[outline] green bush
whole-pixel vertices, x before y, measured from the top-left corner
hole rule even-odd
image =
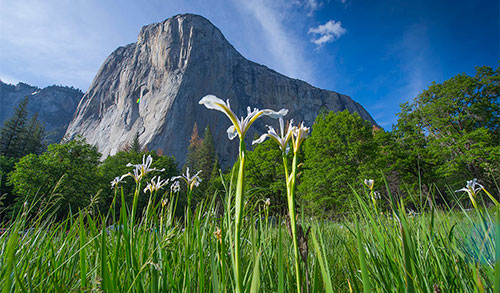
[[[15,164],[15,169],[9,176],[9,181],[13,186],[16,197],[16,211],[20,208],[25,201],[36,206],[49,205],[56,211],[58,218],[64,218],[70,211],[75,212],[91,203],[91,198],[95,198],[99,190],[100,179],[97,170],[99,163],[100,154],[95,146],[88,145],[84,140],[78,139],[62,144],[53,144],[48,146],[48,150],[40,155],[30,154],[22,158]]]

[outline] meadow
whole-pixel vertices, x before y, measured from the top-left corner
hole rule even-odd
[[[422,113],[402,112],[400,128],[410,133],[402,135],[397,130],[390,134],[378,130],[346,112],[318,116],[313,133],[303,123],[293,126],[291,121],[285,125],[283,117],[288,111],[248,109],[248,115],[240,120],[225,101],[210,95],[199,100],[201,105],[224,113],[233,124],[227,129],[228,139],[239,139],[239,156],[229,173],[218,172],[221,188],[200,197],[196,195],[201,182],[200,171],[170,177],[176,166],[174,160],[157,155],[154,160],[164,164],[155,166],[152,155],[143,154],[142,163],[136,162],[139,152],[124,152],[103,162],[99,170],[99,155],[96,149],[75,141],[49,146],[48,151],[40,155],[30,154],[20,159],[8,176],[17,196],[10,215],[3,220],[0,238],[0,279],[2,292],[59,292],[78,291],[131,292],[473,292],[500,292],[500,204],[495,197],[500,191],[496,180],[498,173],[498,123],[495,114],[484,116],[484,106],[475,117],[490,117],[485,126],[444,136],[425,136],[425,129],[412,130]],[[253,144],[264,146],[267,138],[278,147],[267,151],[274,159],[255,159],[258,148],[253,153],[246,150],[245,134],[255,120],[262,116],[279,119],[279,130],[268,125],[268,132],[254,139]],[[389,166],[389,160],[408,176],[398,176],[416,184],[391,184],[391,177],[371,177],[380,166]],[[326,214],[305,212],[296,197],[297,186],[303,186],[302,195],[314,212],[326,208],[349,212],[327,220]],[[99,203],[99,195],[103,193],[95,169],[119,176],[110,182],[113,193]],[[249,182],[263,183],[261,177],[281,182],[273,191],[280,196],[265,198]],[[454,186],[472,174],[480,174],[484,187],[475,179],[467,181],[459,191]],[[363,166],[362,157],[369,154],[388,161],[371,160]],[[267,168],[281,176],[253,176]],[[398,142],[375,150],[377,140]],[[441,109],[441,104],[431,104],[430,118]],[[439,121],[429,129],[452,129]],[[461,138],[466,152],[457,152],[457,138]],[[493,74],[490,68],[480,68],[480,77]],[[453,185],[442,185],[449,178],[454,179]],[[457,75],[452,85],[465,77]],[[305,153],[300,152],[306,138]],[[429,90],[441,90],[438,84]],[[111,190],[106,181],[106,195]],[[468,140],[463,138],[465,133],[471,134]],[[125,158],[135,158],[127,164]]]
[[[285,132],[281,118],[281,134],[271,129],[259,139],[257,144],[269,137],[277,142],[282,149],[287,192],[288,214],[283,217],[269,217],[270,199],[256,201],[244,191],[245,169],[245,152],[244,135],[252,119],[267,110],[255,110],[240,122],[227,106],[224,111],[234,120],[234,130],[240,138],[240,154],[228,182],[220,174],[225,191],[192,206],[192,193],[200,184],[199,172],[191,176],[188,168],[185,174],[162,180],[160,176],[153,177],[149,183],[143,182],[148,173],[165,171],[152,168],[152,157],[144,155],[142,164],[126,164],[134,170],[116,178],[110,183],[115,192],[107,213],[103,215],[92,198],[87,206],[61,220],[56,216],[57,209],[51,207],[57,200],[40,203],[42,196],[31,202],[26,201],[16,217],[8,223],[6,231],[0,236],[1,258],[1,276],[3,292],[57,292],[80,291],[131,292],[322,292],[394,292],[491,291],[500,289],[500,265],[498,248],[500,244],[500,206],[493,196],[474,179],[458,192],[468,194],[475,209],[467,211],[460,204],[461,200],[457,198],[457,205],[436,209],[435,195],[428,197],[423,195],[413,196],[417,212],[405,208],[405,201],[392,195],[387,185],[387,198],[380,198],[374,188],[374,181],[365,179],[366,193],[360,195],[353,188],[350,203],[355,213],[343,221],[320,221],[304,218],[304,212],[296,213],[295,194],[299,149],[310,130],[302,124],[295,128],[289,124]],[[136,185],[131,206],[127,204],[121,183],[132,177]],[[181,184],[186,190],[187,204],[181,217],[175,217]],[[286,155],[290,143],[293,150],[293,159],[290,167]],[[139,215],[137,209],[140,197],[148,203]],[[494,203],[494,208],[487,209],[479,194]],[[173,181],[167,193],[161,189]]]
[[[227,186],[228,195],[222,203],[214,198],[198,205],[193,211],[191,221],[174,217],[177,192],[153,193],[149,195],[149,204],[140,220],[134,221],[133,211],[123,205],[115,215],[112,211],[108,215],[95,214],[91,205],[62,221],[55,221],[53,217],[42,212],[37,217],[28,217],[30,206],[26,206],[0,237],[2,292],[57,292],[80,291],[159,292],[235,292],[235,282],[232,265],[234,221],[233,186]],[[409,214],[398,201],[382,214],[376,213],[367,193],[362,195],[353,194],[352,198],[359,211],[355,217],[338,222],[309,220],[300,218],[297,225],[310,229],[301,259],[302,288],[304,292],[499,292],[500,266],[498,259],[500,239],[498,231],[500,220],[498,209],[480,206],[476,209],[465,210],[459,205],[445,209],[433,209],[425,204],[420,207],[426,212]],[[254,292],[296,292],[293,243],[283,218],[267,217],[268,203],[247,201],[254,206],[247,207],[241,234],[242,240],[243,290]],[[124,196],[117,188],[116,197]]]

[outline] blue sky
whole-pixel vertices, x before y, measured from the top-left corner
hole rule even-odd
[[[500,46],[499,1],[472,0],[454,1],[422,0],[418,1],[304,0],[194,0],[184,1],[50,0],[0,0],[0,80],[14,84],[20,81],[42,87],[53,84],[73,86],[86,91],[102,62],[117,47],[136,41],[139,30],[144,25],[160,21],[179,13],[194,13],[203,15],[218,27],[237,50],[250,60],[260,63],[288,76],[304,80],[315,86],[348,95],[363,105],[381,126],[389,130],[396,121],[400,104],[413,98],[435,81],[441,82],[459,73],[474,74],[474,67],[485,65],[497,67],[500,59]]]

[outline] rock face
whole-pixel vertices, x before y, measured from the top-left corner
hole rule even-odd
[[[38,114],[38,119],[44,124],[46,135],[45,141],[49,143],[59,142],[65,133],[68,125],[72,119],[75,110],[83,94],[80,90],[73,88],[61,86],[50,86],[42,89],[23,83],[19,83],[16,85],[7,84],[0,81],[0,121],[1,125],[14,114],[14,110],[25,96],[29,96],[28,107],[28,112],[29,116],[33,115],[36,111]]]
[[[312,124],[321,108],[336,111],[348,110],[359,113],[361,117],[375,124],[375,122],[364,108],[349,97],[330,91],[318,89],[300,80],[289,78],[266,67],[247,60],[233,48],[218,29],[206,19],[197,15],[185,14],[175,16],[164,21],[143,27],[136,42],[117,49],[104,61],[87,93],[83,97],[65,134],[70,138],[81,135],[89,142],[97,145],[104,157],[115,154],[132,141],[136,133],[140,135],[139,139],[142,146],[146,146],[149,150],[162,149],[165,155],[173,155],[182,164],[185,160],[190,137],[195,121],[201,130],[210,124],[222,166],[226,166],[236,159],[239,142],[227,140],[226,130],[230,125],[229,119],[221,112],[207,109],[197,102],[207,94],[213,94],[224,100],[229,99],[233,110],[238,116],[246,115],[246,106],[278,110],[286,107],[290,112],[285,118]],[[246,136],[250,141],[256,132],[264,133],[266,124],[277,125],[277,121],[258,119]]]

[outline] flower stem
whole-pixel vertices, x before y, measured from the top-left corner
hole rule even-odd
[[[298,154],[294,153],[292,164],[292,169],[290,175],[286,174],[287,184],[287,197],[289,214],[291,230],[293,240],[295,261],[296,276],[297,292],[300,293],[301,291],[301,281],[300,272],[299,253],[297,236],[296,227],[295,199],[295,185],[297,169],[297,155]],[[286,157],[283,155],[284,166],[285,168],[285,173],[287,173]]]
[[[186,215],[185,224],[185,228],[187,231],[189,224],[190,226],[191,216],[191,204],[192,194],[192,190],[189,185],[188,187],[187,194],[187,202]]]
[[[138,203],[139,193],[141,186],[140,182],[139,181],[136,185],[136,188],[134,194],[132,209],[130,223],[132,229],[132,231],[135,223],[135,217]]]
[[[240,234],[242,220],[243,216],[244,200],[244,195],[243,191],[244,183],[244,175],[245,153],[245,146],[243,138],[240,139],[239,158],[240,164],[238,173],[236,190],[235,207],[235,248],[235,259],[234,261],[235,267],[234,271],[236,283],[236,292],[243,292],[243,285],[241,265],[240,237],[241,233]]]
[[[375,196],[373,191],[371,188],[370,193],[370,194],[372,202],[373,205],[377,216],[378,215],[379,215],[376,202]]]
[[[185,246],[184,250],[185,272],[185,277],[184,282],[186,282],[188,278],[186,274],[189,272],[189,257],[191,249],[190,244],[190,235],[191,231],[190,230],[191,204],[191,200],[192,190],[191,190],[189,185],[188,184],[187,191],[187,201],[188,199],[187,206],[185,211],[184,226],[184,236]]]
[[[285,152],[282,152],[283,163],[284,167],[285,174],[285,178],[287,186],[288,189],[288,177],[289,177],[288,173],[288,169],[287,158]]]

